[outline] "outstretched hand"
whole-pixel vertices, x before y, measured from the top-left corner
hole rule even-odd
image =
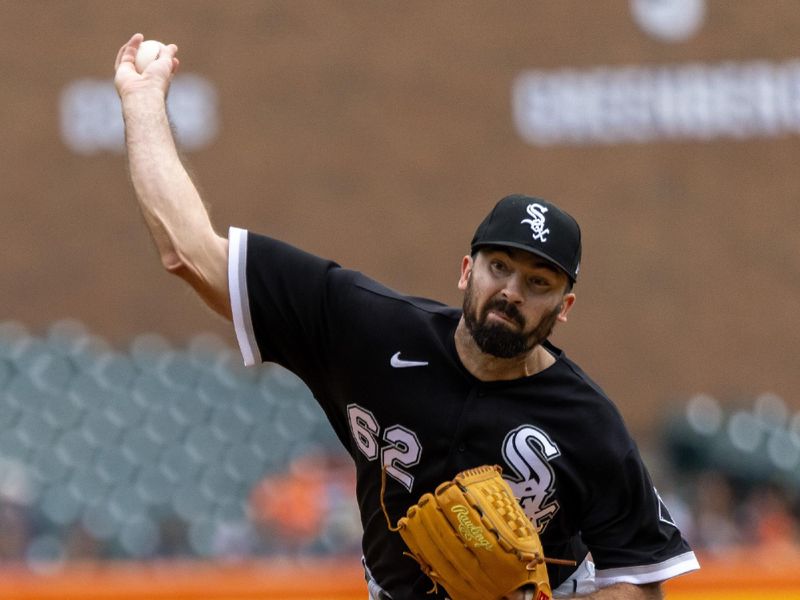
[[[120,97],[143,90],[156,90],[166,96],[172,78],[177,71],[179,64],[176,54],[178,49],[175,44],[165,45],[157,59],[153,61],[140,73],[136,70],[135,59],[137,51],[144,38],[143,34],[137,33],[119,49],[115,62],[115,85]]]

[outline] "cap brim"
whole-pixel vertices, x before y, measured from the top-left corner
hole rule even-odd
[[[486,241],[482,240],[480,243],[476,244],[472,247],[473,251],[486,246],[493,246],[510,247],[522,250],[538,256],[545,259],[565,273],[572,283],[576,283],[576,278],[560,263],[544,252],[538,251],[524,244],[505,241]]]

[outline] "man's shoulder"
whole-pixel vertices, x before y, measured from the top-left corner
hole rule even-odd
[[[423,319],[435,319],[440,317],[445,319],[458,320],[461,314],[461,310],[430,298],[405,294],[393,289],[378,281],[367,276],[360,272],[342,269],[334,276],[353,286],[353,287],[363,300],[389,310],[414,314]]]
[[[588,395],[595,396],[598,400],[602,400],[611,403],[611,401],[603,388],[560,348],[556,346],[548,340],[543,343],[544,347],[556,358],[557,372],[562,378],[571,380],[573,384],[584,390]]]
[[[627,437],[627,428],[622,414],[618,407],[601,386],[559,348],[549,342],[545,342],[545,347],[557,358],[553,370],[553,379],[558,382],[560,392],[571,405],[577,423],[579,415],[585,416],[585,420],[593,427],[601,426],[612,430],[616,430]]]
[[[398,311],[402,308],[426,314],[458,319],[461,314],[460,310],[433,299],[405,294],[391,288],[359,271],[343,267],[335,261],[319,256],[285,241],[249,231],[234,229],[248,245],[247,258],[265,268],[287,273],[291,278],[306,277],[313,271],[315,276],[326,279],[328,285],[335,289],[346,304],[357,301],[379,304],[385,307],[395,307]],[[350,288],[350,293],[346,292],[345,288]]]

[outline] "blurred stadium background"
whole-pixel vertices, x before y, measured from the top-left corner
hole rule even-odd
[[[647,457],[660,491],[701,556],[704,570],[670,584],[671,598],[800,597],[800,393],[798,301],[800,294],[800,184],[796,163],[800,155],[800,5],[794,0],[553,0],[508,3],[320,1],[0,2],[2,240],[0,304],[0,598],[364,598],[359,572],[358,526],[350,465],[307,390],[293,375],[272,365],[244,370],[229,326],[207,312],[184,286],[161,271],[127,182],[119,108],[110,78],[117,48],[134,32],[179,45],[182,66],[169,101],[183,153],[221,231],[233,224],[280,237],[411,293],[458,304],[457,268],[475,226],[492,202],[510,192],[525,192],[559,201],[583,223],[585,242],[578,306],[555,339],[615,397]]]

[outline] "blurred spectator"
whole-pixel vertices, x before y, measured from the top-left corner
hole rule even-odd
[[[699,550],[712,553],[718,553],[732,546],[737,546],[745,541],[741,519],[737,519],[737,509],[732,487],[725,477],[718,473],[708,472],[702,474],[697,479],[700,484],[697,489],[694,507],[694,525],[690,542]]]
[[[104,558],[104,544],[90,534],[81,523],[77,523],[69,527],[66,533],[64,544],[64,556],[65,560],[82,561]]]
[[[767,549],[779,552],[796,548],[798,543],[798,525],[796,517],[792,513],[788,492],[775,484],[768,484],[755,489],[746,503],[744,508],[751,531],[750,536],[752,541]]]
[[[286,472],[264,478],[255,488],[251,496],[252,517],[275,551],[294,555],[330,551],[341,553],[357,551],[360,530],[354,531],[352,524],[356,510],[351,499],[355,481],[354,467],[340,457],[317,450],[313,450],[293,460]],[[325,541],[335,547],[325,548]],[[319,539],[324,532],[327,537]]]
[[[6,562],[11,561],[18,561],[23,559],[31,532],[31,528],[27,512],[23,507],[7,501],[1,501],[0,506],[0,548],[0,561]]]
[[[181,519],[173,515],[162,520],[159,525],[159,545],[157,551],[159,556],[164,557],[179,557],[184,556],[190,553],[190,547],[188,539],[187,524]]]
[[[29,506],[33,499],[32,487],[29,476],[22,464],[16,461],[0,456],[0,561],[19,561],[24,559],[29,541],[34,534],[34,527]]]

